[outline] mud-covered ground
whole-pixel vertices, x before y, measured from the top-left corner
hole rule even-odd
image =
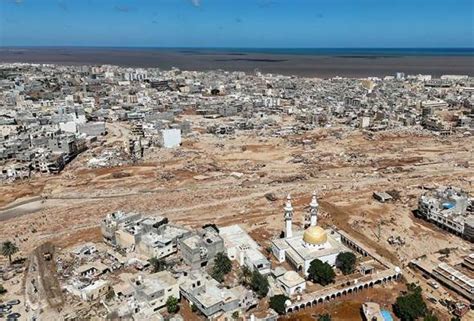
[[[20,247],[20,254],[25,256],[41,243],[50,241],[62,248],[89,241],[100,241],[99,221],[109,212],[118,210],[156,213],[166,216],[173,222],[195,227],[208,223],[220,225],[242,224],[262,246],[267,246],[272,238],[278,235],[283,225],[283,203],[287,194],[291,193],[295,210],[295,224],[302,224],[313,189],[317,192],[320,205],[320,224],[326,225],[332,224],[358,237],[397,265],[405,267],[409,260],[445,248],[457,248],[453,253],[460,257],[470,252],[471,244],[414,217],[412,213],[424,188],[442,185],[458,186],[473,193],[474,169],[474,141],[469,137],[453,136],[445,138],[401,132],[384,132],[370,136],[361,132],[346,132],[340,129],[319,129],[305,134],[286,138],[266,137],[242,133],[235,137],[218,137],[205,134],[192,138],[185,138],[182,148],[171,150],[156,150],[147,155],[143,162],[111,168],[92,169],[85,165],[94,151],[89,151],[76,158],[60,175],[35,178],[30,181],[0,186],[1,200],[0,221],[0,241],[10,239]],[[398,200],[384,204],[374,201],[372,192],[394,190],[401,194]],[[387,241],[388,236],[401,237],[406,241],[404,246],[392,247]],[[273,193],[278,199],[272,202],[265,197],[265,193]],[[119,141],[110,145],[119,146]]]

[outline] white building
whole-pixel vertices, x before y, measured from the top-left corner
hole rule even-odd
[[[277,281],[283,289],[287,295],[291,297],[292,295],[301,293],[305,290],[306,286],[306,282],[304,278],[300,276],[297,272],[293,271],[287,271],[286,273],[281,276],[277,278]]]
[[[155,311],[165,306],[169,297],[180,298],[180,294],[178,282],[169,271],[162,271],[160,272],[148,275],[140,275],[136,278],[130,280],[135,291],[135,295],[138,300],[142,302],[145,302]]]
[[[162,147],[168,148],[172,148],[177,147],[181,145],[181,130],[179,129],[174,128],[172,129],[167,129],[161,130],[161,143]]]
[[[228,257],[232,260],[237,260],[241,266],[247,266],[252,271],[257,270],[262,274],[270,274],[271,265],[267,258],[260,252],[260,246],[238,225],[230,226],[219,228],[219,233],[224,241],[224,246],[227,252]]]
[[[365,116],[361,118],[360,127],[362,128],[366,128],[370,126],[370,117]]]
[[[419,198],[418,207],[418,212],[420,215],[428,220],[433,222],[468,239],[474,239],[474,222],[473,199],[471,199],[468,193],[460,189],[452,187],[441,187],[434,191],[429,191],[425,193]]]
[[[302,272],[306,275],[309,268],[310,264],[314,259],[318,259],[335,267],[336,258],[339,253],[349,250],[344,247],[341,241],[340,235],[336,232],[330,229],[325,230],[317,225],[317,217],[318,205],[315,192],[313,194],[312,200],[310,204],[310,225],[307,229],[294,231],[292,226],[293,210],[291,203],[291,198],[289,194],[284,208],[285,212],[285,237],[273,240],[272,245],[272,251],[277,260],[281,263],[287,261],[294,266],[296,270]]]
[[[257,305],[252,292],[241,285],[231,288],[227,288],[209,276],[207,273],[199,271],[191,271],[188,276],[183,276],[180,280],[180,289],[182,296],[195,306],[201,313],[205,315],[206,320],[224,320],[218,317],[223,313],[229,315],[236,311],[245,310],[252,306]]]

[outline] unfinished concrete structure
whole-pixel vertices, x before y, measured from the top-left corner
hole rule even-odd
[[[179,239],[189,235],[191,231],[180,226],[169,224],[168,219],[160,216],[147,217],[143,218],[140,214],[134,213],[127,214],[120,212],[116,212],[108,215],[102,222],[101,228],[104,239],[106,242],[130,252],[134,251],[138,254],[148,257],[162,258],[177,252]]]
[[[220,252],[224,252],[224,241],[217,231],[213,227],[209,226],[197,231],[197,232],[184,238],[180,242],[180,249],[184,262],[193,269],[197,269],[205,266]]]
[[[129,224],[141,218],[141,213],[127,213],[120,211],[111,213],[107,214],[105,218],[101,222],[101,232],[103,236],[104,242],[108,243],[112,245],[116,245],[116,239],[115,234],[119,227]]]

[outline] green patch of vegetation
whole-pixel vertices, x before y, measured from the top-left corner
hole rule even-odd
[[[12,261],[12,256],[19,251],[19,249],[16,245],[16,244],[8,240],[3,243],[2,242],[1,250],[1,254],[9,259],[9,260],[10,265]]]
[[[422,297],[422,290],[420,287],[413,284],[407,284],[408,293],[401,295],[397,298],[393,308],[395,315],[403,321],[414,321],[419,318],[424,317],[427,313],[427,307]]]
[[[254,292],[256,292],[259,297],[262,298],[266,296],[269,290],[269,283],[267,278],[261,274],[256,270],[252,271],[251,286]]]
[[[355,269],[356,261],[356,257],[354,253],[350,252],[342,252],[337,255],[336,262],[336,266],[341,270],[344,275],[347,275],[353,273]]]
[[[212,277],[219,282],[223,282],[224,280],[224,276],[229,273],[232,269],[232,263],[230,259],[224,253],[220,252],[216,256],[214,260],[214,265],[211,274]]]
[[[310,264],[308,271],[308,275],[309,279],[316,283],[318,283],[324,286],[330,283],[334,282],[335,274],[332,268],[329,264],[318,259],[314,259]]]
[[[271,297],[269,303],[270,308],[271,308],[281,315],[285,313],[285,302],[290,299],[287,296],[279,294]]]
[[[428,314],[424,317],[423,321],[439,321],[438,317],[431,313],[429,314]]]
[[[167,311],[172,314],[177,313],[179,310],[179,303],[178,299],[173,296],[170,296],[167,301],[166,303]]]
[[[332,319],[330,315],[326,313],[326,314],[319,315],[318,320],[319,321],[331,321]]]

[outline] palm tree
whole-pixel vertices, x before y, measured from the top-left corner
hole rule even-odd
[[[2,245],[1,250],[1,254],[4,256],[8,256],[9,260],[10,265],[11,263],[11,256],[18,252],[19,249],[18,248],[15,243],[12,242],[7,240]]]

